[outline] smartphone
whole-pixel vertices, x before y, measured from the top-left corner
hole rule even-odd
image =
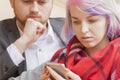
[[[64,78],[68,80],[68,78],[65,73],[65,65],[63,64],[51,62],[47,63],[46,65],[50,67],[54,70]]]

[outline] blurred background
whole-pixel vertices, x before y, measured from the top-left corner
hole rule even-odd
[[[66,14],[65,10],[65,6],[66,0],[53,0],[54,2],[53,8],[52,12],[51,17],[65,17],[65,12]],[[11,6],[10,8],[9,0],[1,0],[0,3],[0,20],[13,17],[14,16]],[[120,0],[116,0],[118,4],[119,6],[120,4]],[[120,6],[119,7],[120,9]]]
[[[0,0],[0,20],[2,20],[8,18],[14,17],[14,15],[12,9],[10,5],[9,0]],[[53,9],[51,15],[51,17],[65,17],[65,6],[66,0],[53,0],[54,2]]]

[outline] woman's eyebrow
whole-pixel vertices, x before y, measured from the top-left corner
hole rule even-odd
[[[79,18],[75,17],[71,16],[72,19],[77,19]]]

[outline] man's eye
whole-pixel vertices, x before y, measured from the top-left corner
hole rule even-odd
[[[38,0],[39,2],[44,3],[50,2],[50,0]]]
[[[26,3],[29,3],[33,1],[30,0],[22,0]]]
[[[38,2],[40,4],[44,4],[46,2],[40,2],[42,1]]]
[[[47,1],[38,1],[39,4],[43,4],[47,3]]]
[[[31,1],[29,0],[22,0],[25,1]]]

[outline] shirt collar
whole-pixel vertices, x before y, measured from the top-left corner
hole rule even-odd
[[[55,40],[55,34],[53,30],[53,27],[51,25],[49,19],[48,21],[48,32],[47,36],[50,36],[51,38],[51,39]]]
[[[21,37],[23,34],[22,30],[20,29],[17,23],[16,21],[16,23],[17,27]]]
[[[38,40],[40,41],[44,39],[47,39],[49,41],[54,41],[55,39],[55,37],[54,32],[49,20],[48,21],[48,28],[46,32],[42,35],[41,36]]]

